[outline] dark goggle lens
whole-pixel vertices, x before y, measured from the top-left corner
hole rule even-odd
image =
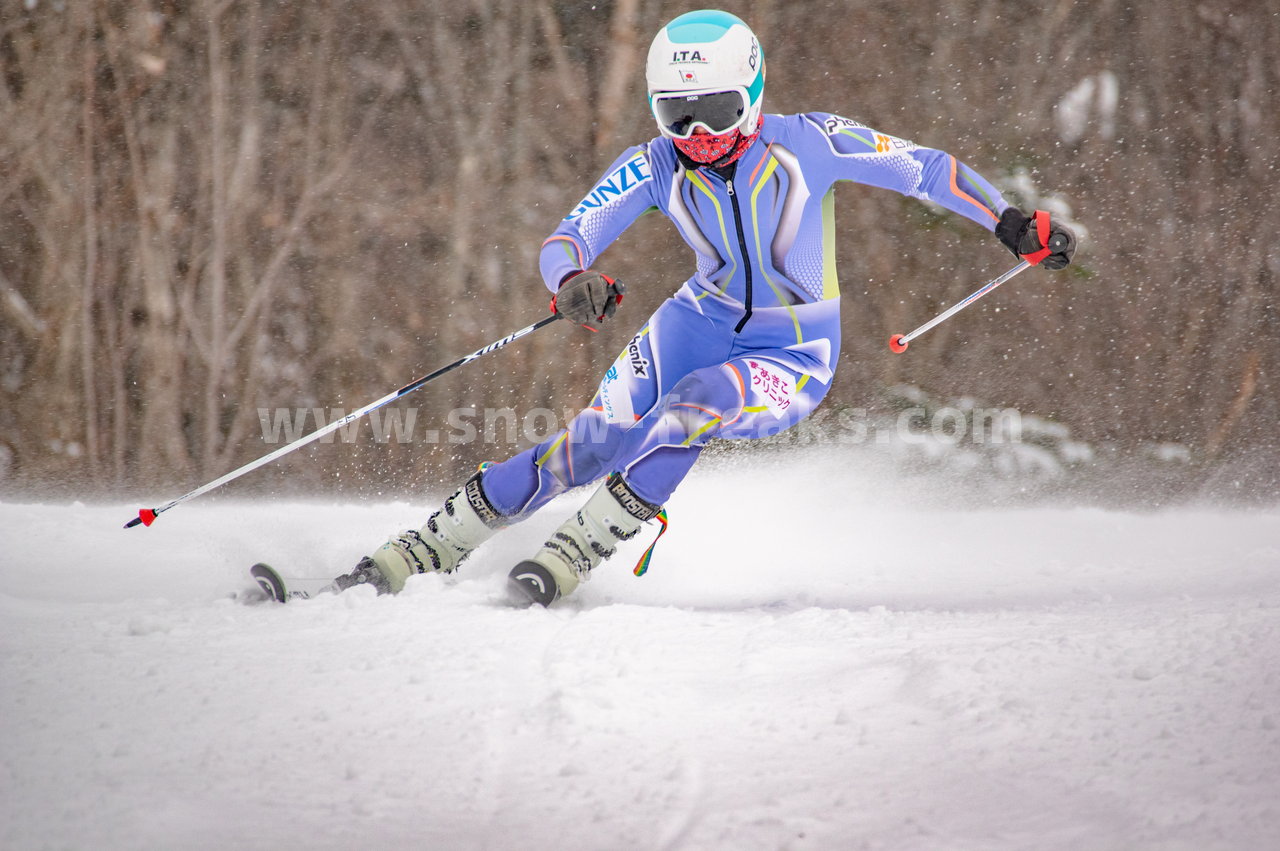
[[[719,134],[727,131],[736,125],[744,115],[746,106],[740,93],[735,91],[683,96],[667,95],[655,98],[654,111],[660,125],[673,134],[679,136],[687,135],[695,123],[703,123],[714,133]]]

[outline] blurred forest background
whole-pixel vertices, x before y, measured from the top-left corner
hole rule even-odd
[[[33,495],[176,495],[266,452],[258,408],[358,407],[545,314],[547,298],[535,264],[540,243],[622,148],[656,135],[644,98],[644,55],[657,27],[695,5],[657,0],[311,0],[4,0],[0,15],[0,493]],[[1280,12],[1263,0],[1139,4],[1114,0],[953,0],[938,4],[877,0],[725,0],[761,37],[769,68],[767,112],[831,111],[957,155],[1026,207],[1043,206],[1075,223],[1084,239],[1075,267],[1060,275],[1034,269],[895,357],[885,340],[918,325],[1012,264],[995,238],[970,223],[885,191],[844,184],[836,194],[845,329],[842,365],[827,405],[877,407],[887,387],[909,383],[941,398],[969,397],[1065,423],[1077,439],[1126,451],[1174,443],[1188,450],[1180,487],[1274,494],[1280,472],[1280,317],[1277,313]],[[420,390],[411,398],[421,430],[459,406],[566,409],[587,403],[601,372],[648,313],[692,271],[690,252],[661,217],[644,217],[598,263],[630,286],[614,327],[594,336],[559,324]],[[365,438],[296,452],[235,490],[355,488],[399,495],[443,487],[482,457],[505,458],[517,445],[383,443]]]

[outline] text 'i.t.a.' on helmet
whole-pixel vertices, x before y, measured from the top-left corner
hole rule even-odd
[[[721,11],[702,10],[682,14],[658,32],[648,54],[646,73],[651,108],[663,135],[673,139],[688,139],[698,132],[720,135],[740,131],[744,134],[755,133],[761,114],[765,73],[763,53],[758,40],[747,25],[737,17]]]

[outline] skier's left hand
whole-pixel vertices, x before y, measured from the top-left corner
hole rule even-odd
[[[551,303],[551,311],[591,330],[598,330],[602,322],[613,315],[625,292],[625,287],[613,278],[593,270],[573,272],[563,280]]]
[[[995,229],[995,234],[1005,246],[1015,254],[1034,264],[1040,263],[1045,269],[1056,270],[1064,268],[1071,262],[1076,246],[1076,239],[1072,231],[1064,225],[1052,221],[1049,212],[1037,211],[1030,217],[1021,212],[1018,208],[1011,206],[1004,211]]]

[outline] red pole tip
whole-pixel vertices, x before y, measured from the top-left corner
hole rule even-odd
[[[904,335],[900,334],[894,334],[889,341],[889,348],[895,353],[902,353],[906,351],[908,347],[908,342],[904,339]]]

